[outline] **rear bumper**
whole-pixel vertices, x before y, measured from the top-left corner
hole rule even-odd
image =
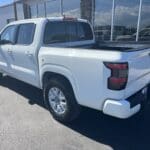
[[[108,115],[123,119],[124,119],[128,118],[140,111],[141,107],[147,101],[147,89],[148,89],[146,86],[145,88],[141,90],[127,99],[118,101],[117,100],[113,100],[109,99],[105,101],[103,108],[103,113]]]
[[[106,100],[105,104],[104,102],[103,113],[114,117],[115,117],[119,118],[124,119],[128,118],[140,111],[141,107],[141,104],[139,104],[131,108],[130,102],[129,102],[126,100],[117,101],[113,100]]]

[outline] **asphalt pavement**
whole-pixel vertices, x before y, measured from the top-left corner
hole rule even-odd
[[[42,95],[42,93],[40,90],[22,82],[8,77],[4,77],[2,81],[0,81],[0,150],[150,150],[150,106],[147,107],[143,113],[140,113],[131,118],[126,120],[122,120],[110,117],[103,114],[97,111],[86,108],[84,108],[80,116],[77,120],[70,124],[66,125],[61,124],[54,120],[48,111],[44,106]]]

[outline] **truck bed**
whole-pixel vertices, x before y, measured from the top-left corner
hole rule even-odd
[[[142,46],[137,45],[139,46],[135,45],[129,45],[131,44],[126,45],[122,46],[124,45],[116,45],[118,44],[114,45],[105,45],[101,44],[103,45],[99,44],[92,44],[88,45],[74,46],[69,46],[73,48],[78,48],[82,49],[81,48],[85,49],[89,49],[92,50],[90,49],[97,50],[108,51],[112,51],[127,52],[139,51],[143,50],[150,49],[150,45],[145,46],[141,45]]]

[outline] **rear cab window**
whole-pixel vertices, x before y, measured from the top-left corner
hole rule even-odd
[[[44,37],[43,42],[45,44],[51,44],[58,43],[73,42],[89,40],[93,40],[93,33],[91,28],[89,24],[85,22],[71,21],[49,21],[46,25],[44,33]]]
[[[67,41],[66,36],[66,27],[64,22],[48,22],[46,25],[44,33],[44,44],[48,44],[57,43],[65,42]]]
[[[79,28],[77,29],[78,33],[78,39],[81,40],[92,40],[93,38],[93,33],[89,24],[82,22],[83,23],[80,22],[79,21],[77,27]]]

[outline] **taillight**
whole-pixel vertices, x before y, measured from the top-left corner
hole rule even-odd
[[[128,79],[128,64],[127,62],[123,63],[116,63],[106,62],[104,63],[107,68],[111,70],[111,75],[108,79],[108,88],[112,90],[121,90],[125,89]]]

